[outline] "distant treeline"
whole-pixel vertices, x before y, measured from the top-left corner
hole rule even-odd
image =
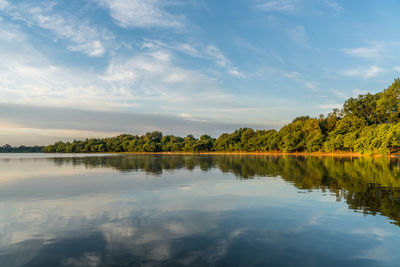
[[[241,128],[229,134],[224,133],[216,139],[204,134],[199,139],[190,134],[184,138],[171,135],[164,135],[158,131],[147,133],[141,136],[125,134],[111,138],[97,139],[87,139],[83,141],[60,142],[44,147],[43,152],[165,152],[169,151],[180,152],[206,152],[210,151],[239,152],[267,152],[271,151],[294,152],[330,152],[335,151],[388,154],[400,151],[400,79],[395,79],[394,83],[381,93],[360,95],[356,98],[351,98],[346,101],[341,110],[335,109],[326,116],[322,115],[316,118],[305,116],[296,118],[290,123],[279,130],[255,130],[248,128]]]
[[[3,146],[0,146],[0,153],[33,153],[42,152],[44,148],[44,146],[25,146],[13,147],[7,144]]]

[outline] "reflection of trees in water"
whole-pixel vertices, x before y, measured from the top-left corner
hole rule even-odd
[[[300,189],[309,190],[318,189],[336,194],[337,200],[345,199],[351,209],[358,210],[368,214],[382,214],[393,220],[400,226],[400,161],[396,159],[380,158],[351,158],[317,157],[273,156],[261,156],[219,155],[206,156],[202,155],[128,155],[97,157],[63,158],[52,158],[57,165],[69,164],[76,165],[83,165],[87,168],[113,168],[124,172],[137,171],[143,171],[150,174],[159,175],[165,170],[187,169],[192,170],[197,167],[204,171],[218,167],[223,172],[232,173],[241,179],[250,179],[258,176],[265,177],[278,176]]]
[[[156,155],[145,154],[141,155],[132,155],[110,156],[103,156],[105,157],[97,156],[90,157],[52,158],[56,166],[68,165],[77,166],[84,166],[87,168],[112,168],[124,172],[139,171],[143,171],[149,174],[158,175],[162,174],[163,170],[172,170],[181,169],[192,170],[197,167],[204,171],[208,171],[210,169],[215,167],[215,163],[212,157],[197,157],[190,155]]]

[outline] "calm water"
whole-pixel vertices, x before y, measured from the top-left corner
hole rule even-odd
[[[349,159],[306,157],[155,155],[80,155],[0,154],[0,266],[279,266],[400,266],[400,160],[361,158]]]

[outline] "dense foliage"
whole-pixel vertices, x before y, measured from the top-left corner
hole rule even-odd
[[[255,130],[248,128],[241,128],[229,134],[224,133],[216,139],[204,134],[199,138],[189,135],[184,138],[171,135],[164,135],[157,131],[148,133],[142,136],[126,134],[111,138],[99,139],[87,139],[83,141],[59,142],[44,148],[43,152],[166,152],[170,151],[181,152],[221,151],[232,152],[264,152],[271,151],[294,152],[323,152],[342,151],[368,153],[388,154],[400,151],[400,79],[396,79],[393,84],[383,91],[375,94],[360,95],[356,98],[350,98],[344,104],[342,110],[335,109],[326,116],[320,115],[317,119],[306,116],[298,117],[278,131],[274,130]]]
[[[33,153],[42,152],[44,147],[42,146],[25,146],[13,147],[8,144],[7,144],[3,146],[0,146],[0,153]]]

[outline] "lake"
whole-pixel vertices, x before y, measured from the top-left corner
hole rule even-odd
[[[400,163],[399,159],[231,155],[209,155],[93,154],[0,154],[0,266],[382,266],[400,266]]]

